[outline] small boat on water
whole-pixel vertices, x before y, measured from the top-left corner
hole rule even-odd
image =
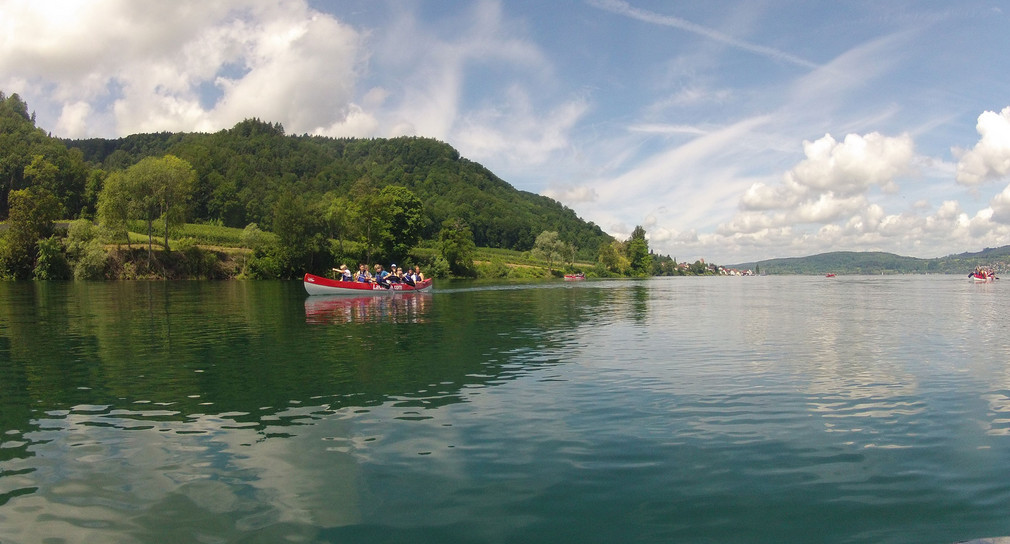
[[[564,281],[580,281],[585,280],[585,273],[578,273],[576,274],[564,274]]]
[[[826,277],[831,278],[836,277],[836,274],[834,273],[828,273],[827,272]]]
[[[992,268],[979,266],[973,272],[968,275],[969,280],[975,283],[988,283],[993,281],[999,279]]]
[[[303,284],[306,291],[309,295],[338,295],[342,294],[353,295],[383,295],[395,293],[420,292],[427,292],[431,290],[432,284],[431,277],[413,285],[405,283],[390,283],[386,286],[374,283],[352,282],[331,279],[307,273],[304,277]]]
[[[1000,278],[993,275],[982,273],[973,273],[968,275],[971,282],[978,283],[988,283]]]

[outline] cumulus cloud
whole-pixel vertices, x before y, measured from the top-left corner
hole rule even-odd
[[[993,221],[1003,224],[1010,225],[1010,184],[1003,191],[995,196],[990,203],[990,208],[992,212],[991,217]]]
[[[886,137],[875,132],[866,135],[848,134],[841,143],[828,134],[816,141],[803,143],[805,158],[785,174],[781,184],[770,186],[762,182],[753,184],[739,199],[740,214],[721,228],[722,232],[738,229],[751,233],[760,228],[767,228],[793,223],[830,224],[867,207],[866,193],[873,185],[889,191],[895,185],[895,177],[909,172],[914,156],[914,145],[910,136]]]
[[[973,186],[1007,176],[1010,172],[1010,105],[998,113],[989,110],[979,115],[976,128],[980,138],[972,150],[953,149],[954,154],[959,158],[956,177],[958,183]]]
[[[798,206],[791,215],[791,219],[798,222],[823,224],[833,222],[866,206],[866,198],[860,195],[844,198],[840,198],[830,192],[821,194],[816,200],[807,201]]]
[[[935,209],[922,199],[912,202],[903,213],[889,213],[876,200],[883,199],[899,177],[915,174],[914,165],[919,164],[910,135],[890,137],[873,132],[865,135],[851,134],[839,142],[829,134],[815,141],[804,142],[804,158],[783,174],[780,183],[755,182],[739,196],[739,210],[731,219],[720,224],[713,233],[700,235],[698,244],[673,245],[674,253],[688,247],[720,247],[723,254],[741,253],[774,256],[805,255],[835,249],[892,251],[906,255],[920,247],[957,248],[977,244],[984,240],[998,241],[1006,237],[1008,230],[1000,221],[1010,222],[1010,188],[992,201],[989,208],[969,218],[957,201],[947,200]],[[876,195],[871,191],[874,187],[881,191]]]
[[[310,9],[302,0],[289,0],[268,4],[247,0],[212,2],[137,3],[126,0],[102,0],[85,4],[77,2],[8,2],[0,10],[8,39],[0,43],[0,73],[18,74],[19,81],[0,76],[0,88],[17,89],[55,101],[60,116],[56,126],[63,136],[78,137],[95,135],[96,128],[114,127],[115,134],[169,130],[217,130],[252,116],[283,123],[290,132],[317,132],[348,120],[355,112],[353,101],[358,67],[363,58],[361,34],[330,16]]]
[[[894,177],[907,171],[914,153],[911,138],[907,135],[891,138],[874,133],[863,136],[851,134],[839,143],[829,134],[814,142],[804,142],[805,159],[785,175],[784,184],[773,189],[762,185],[753,186],[741,199],[741,208],[745,210],[780,209],[788,210],[788,222],[829,224],[867,206],[864,194],[873,184],[887,189],[894,185]]]
[[[888,137],[874,132],[863,136],[849,133],[842,142],[838,142],[829,134],[813,142],[805,141],[803,145],[806,158],[790,171],[791,182],[814,191],[830,190],[836,194],[846,196],[861,193],[874,184],[887,188],[894,182],[894,178],[908,171],[914,155],[914,147],[911,137],[906,134],[896,137]]]

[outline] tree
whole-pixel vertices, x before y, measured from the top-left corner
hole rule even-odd
[[[244,229],[241,235],[240,240],[241,245],[253,252],[263,246],[266,240],[265,233],[260,229],[256,223],[249,223]],[[245,272],[248,264],[248,258],[244,254],[243,259],[243,272]]]
[[[305,270],[313,268],[317,257],[324,245],[324,237],[320,228],[320,223],[315,215],[311,214],[303,197],[289,189],[282,194],[274,205],[273,224],[273,231],[278,238],[275,256],[280,266],[280,277],[297,276]]]
[[[108,256],[98,236],[98,230],[90,220],[80,219],[70,223],[66,239],[66,254],[71,266],[74,279],[83,280],[100,279],[104,277]]]
[[[385,242],[383,248],[389,258],[401,260],[407,256],[409,252],[418,242],[423,226],[422,203],[412,191],[400,186],[387,186],[378,194],[383,210],[382,212],[387,221],[389,235],[382,238]]]
[[[160,158],[147,157],[125,171],[127,189],[132,196],[129,207],[131,217],[142,219],[147,223],[149,259],[152,255],[153,229],[153,222],[159,219],[164,222],[164,250],[169,251],[169,233],[172,228],[183,223],[185,219],[186,206],[195,182],[195,173],[189,163],[172,155],[166,155]]]
[[[322,210],[324,225],[328,238],[337,239],[340,253],[343,254],[344,250],[343,242],[355,221],[355,208],[345,196],[340,196],[331,191],[323,195]]]
[[[12,191],[8,194],[9,212],[6,231],[3,237],[3,243],[0,247],[0,266],[4,275],[17,279],[31,279],[39,256],[39,241],[48,239],[53,235],[54,229],[53,222],[60,217],[60,206],[55,196],[46,189],[34,187]]]
[[[54,235],[37,241],[37,257],[33,271],[33,278],[39,280],[64,280],[69,278],[71,274],[70,266],[66,258],[62,241],[58,236]]]
[[[128,250],[130,246],[128,232],[128,222],[131,216],[131,206],[132,194],[127,178],[120,172],[114,172],[106,178],[98,195],[97,213],[99,222],[108,232],[117,243],[125,239]]]
[[[388,222],[386,222],[383,216],[385,209],[383,202],[378,193],[374,191],[366,191],[355,199],[355,214],[358,219],[358,237],[365,247],[365,262],[371,263],[373,254],[390,244],[389,239],[391,235]]]
[[[624,255],[623,245],[619,242],[615,241],[608,244],[600,244],[598,252],[598,262],[609,272],[624,275],[630,267],[630,263]]]
[[[30,164],[24,168],[24,178],[33,185],[46,188],[55,194],[57,179],[59,172],[58,168],[43,155],[37,154],[33,156]]]
[[[627,244],[627,257],[633,274],[643,276],[648,275],[651,271],[652,261],[644,228],[640,226],[636,226]]]
[[[550,272],[553,272],[554,263],[563,261],[568,253],[570,253],[568,245],[564,241],[560,240],[558,232],[554,231],[544,231],[536,238],[532,252],[532,256],[546,261]]]
[[[439,235],[442,257],[447,261],[451,273],[457,276],[472,277],[476,275],[473,263],[473,256],[476,250],[472,232],[467,224],[460,219],[455,218],[444,221]]]

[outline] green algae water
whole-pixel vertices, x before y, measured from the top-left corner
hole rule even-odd
[[[503,285],[440,282],[431,294],[370,298],[307,297],[299,282],[238,282],[0,283],[0,542],[350,542],[471,543],[494,542],[943,543],[1010,534],[1010,284],[973,285],[961,277],[814,277],[694,278]]]

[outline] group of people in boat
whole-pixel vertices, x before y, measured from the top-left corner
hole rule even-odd
[[[995,272],[991,267],[976,266],[976,267],[972,275],[977,278],[985,279],[996,278]]]
[[[395,264],[391,264],[389,271],[385,270],[381,264],[374,264],[374,273],[370,272],[366,264],[361,263],[357,272],[352,272],[345,264],[332,270],[338,274],[338,279],[342,281],[368,283],[376,284],[387,288],[394,283],[400,283],[413,286],[417,283],[424,281],[424,276],[419,267],[410,268],[399,267]]]

